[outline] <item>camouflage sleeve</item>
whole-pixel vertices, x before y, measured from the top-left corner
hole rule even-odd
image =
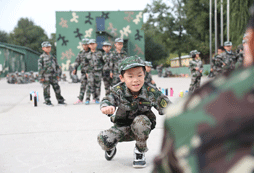
[[[82,64],[83,68],[86,74],[87,73],[89,72],[89,62],[87,58],[87,54],[88,55],[87,53],[85,57],[84,56],[85,60],[82,62],[85,64]]]
[[[39,79],[42,79],[44,74],[46,71],[46,69],[43,65],[43,56],[42,54],[38,60],[38,73]]]
[[[59,65],[57,60],[58,59],[54,57],[54,59],[56,66],[56,76],[59,77],[60,77],[60,72],[61,68],[60,70]]]
[[[76,71],[81,62],[81,52],[79,52],[75,60],[74,64],[74,68]]]
[[[191,60],[189,63],[189,68],[191,71],[194,70],[194,65]]]
[[[115,106],[117,106],[116,102],[117,98],[116,94],[113,92],[111,92],[111,93],[103,98],[100,104],[100,109],[104,107],[111,106],[117,107]]]
[[[113,59],[114,55],[113,53],[110,54],[109,65],[110,69],[110,73],[113,73],[114,63],[114,59],[113,61],[114,57]]]
[[[201,60],[200,61],[201,65],[200,63],[200,70],[202,70],[203,72],[204,67],[203,69],[203,64]]]

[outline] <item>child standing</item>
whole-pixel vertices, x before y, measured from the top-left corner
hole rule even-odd
[[[150,83],[155,86],[156,86],[155,81],[153,80],[150,71],[151,73],[152,63],[148,61],[145,61],[145,66],[146,70],[145,81],[146,83]]]
[[[102,47],[104,51],[103,59],[104,63],[103,70],[103,80],[105,88],[105,95],[108,95],[110,92],[110,86],[112,86],[112,78],[110,76],[110,61],[112,57],[112,55],[110,49],[112,48],[111,43],[107,42],[103,42],[103,47]]]
[[[51,106],[53,105],[50,100],[50,86],[51,84],[55,92],[57,100],[58,100],[58,104],[62,104],[65,105],[64,98],[62,97],[59,84],[58,85],[59,76],[58,72],[59,66],[57,62],[57,59],[50,54],[51,50],[51,44],[48,42],[46,41],[41,44],[42,45],[42,49],[44,52],[40,57],[38,60],[38,66],[39,80],[41,81],[43,88],[43,93],[45,101],[45,104]]]
[[[170,102],[168,98],[160,92],[157,88],[152,85],[144,83],[145,73],[145,66],[143,61],[138,57],[132,57],[125,58],[119,65],[121,82],[114,86],[108,96],[104,97],[101,103],[101,110],[103,114],[115,114],[110,116],[111,121],[115,124],[109,129],[101,132],[98,136],[98,142],[99,144],[105,152],[105,158],[110,161],[116,153],[116,146],[118,142],[129,141],[135,140],[136,144],[134,150],[134,156],[133,167],[145,167],[146,165],[145,152],[148,150],[146,142],[151,131],[155,128],[156,122],[156,115],[150,110],[153,107],[158,110],[159,114],[162,115],[165,109]],[[116,108],[118,108],[116,112]]]

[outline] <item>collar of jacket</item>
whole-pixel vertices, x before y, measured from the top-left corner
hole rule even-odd
[[[145,84],[141,87],[140,92],[140,94],[136,97],[138,98],[142,98],[146,100],[148,97],[147,90],[145,86]],[[124,86],[125,90],[124,88],[125,92],[124,90],[125,94],[125,97],[133,97],[132,93],[130,91],[124,82]]]

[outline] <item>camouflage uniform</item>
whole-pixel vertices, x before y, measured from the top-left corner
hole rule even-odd
[[[85,67],[85,59],[86,55],[90,52],[88,51],[83,50],[81,51],[80,51],[74,63],[74,69],[77,71],[78,66],[81,65],[81,80],[80,78],[81,83],[79,97],[78,95],[79,100],[83,101],[84,96],[87,84],[86,70]]]
[[[26,73],[24,73],[24,77],[23,80],[24,78],[24,83],[27,83],[25,84],[30,83],[29,75],[26,71]]]
[[[150,84],[144,84],[138,96],[133,96],[128,89],[125,84],[121,82],[114,86],[111,90],[111,92],[108,96],[104,97],[101,103],[101,108],[107,106],[113,106],[118,107],[116,114],[110,117],[114,125],[109,129],[101,132],[98,137],[98,141],[103,150],[109,150],[115,147],[118,142],[129,141],[136,140],[136,145],[140,152],[145,152],[149,149],[147,149],[146,141],[149,137],[149,133],[155,128],[156,122],[156,118],[155,114],[151,110],[151,108],[154,107],[158,110],[160,115],[163,115],[163,110],[167,105],[170,102],[167,97],[160,92],[157,88]]]
[[[105,95],[108,95],[110,92],[110,86],[112,86],[112,78],[110,78],[110,61],[112,57],[112,53],[111,51],[108,53],[104,52],[103,59],[104,63],[103,70],[103,80],[105,88],[105,93],[106,91]]]
[[[35,82],[35,79],[32,71],[30,71],[30,75],[29,78],[31,82]]]
[[[123,50],[122,49],[120,53],[118,53],[115,49],[113,52],[112,50],[112,55],[111,55],[112,57],[110,61],[110,73],[113,73],[113,78],[112,85],[115,85],[120,82],[120,78],[119,77],[120,73],[119,72],[118,65],[120,64],[121,60],[122,60],[127,57],[127,53]]]
[[[163,65],[162,64],[158,66],[157,65],[157,69],[156,67],[158,73],[158,77],[162,77]]]
[[[44,100],[45,98],[45,102],[48,103],[50,102],[50,86],[51,84],[55,92],[58,102],[63,102],[64,100],[64,99],[61,95],[60,86],[59,86],[57,77],[59,77],[57,71],[59,67],[57,61],[57,59],[51,55],[49,55],[44,52],[40,57],[38,60],[38,66],[39,80],[42,79],[44,79],[43,83],[42,81]]]
[[[216,54],[218,55],[215,55],[212,59],[212,63],[211,68],[213,69],[215,77],[216,76],[220,76],[218,75],[222,74],[223,70],[223,63],[225,63],[223,58],[220,53],[220,55]]]
[[[153,172],[169,173],[178,172],[191,172],[195,173],[202,172],[206,173],[245,172],[253,172],[254,146],[254,139],[253,141],[254,132],[253,128],[254,118],[253,114],[254,110],[254,90],[253,86],[254,80],[254,65],[245,69],[237,69],[231,73],[227,73],[206,84],[192,95],[186,97],[175,105],[171,105],[166,111],[167,116],[164,123],[164,135],[162,145],[161,154],[154,159],[154,168]]]
[[[116,146],[118,142],[129,141],[136,140],[136,147],[139,152],[145,152],[148,150],[146,142],[148,138],[151,131],[155,128],[156,124],[156,116],[151,110],[152,106],[153,107],[158,110],[159,114],[163,116],[163,111],[167,106],[170,102],[168,98],[164,95],[155,87],[153,85],[144,83],[140,90],[138,95],[133,95],[125,83],[121,82],[114,86],[111,90],[110,94],[103,98],[100,108],[109,106],[113,106],[117,109],[114,115],[111,115],[110,120],[115,124],[109,129],[101,132],[98,136],[98,142],[102,149],[107,151],[112,149]],[[139,66],[145,66],[142,62],[140,58],[136,57],[130,57],[122,61],[120,65],[120,71],[127,70]]]
[[[191,69],[191,82],[189,90],[189,92],[193,92],[194,90],[199,88],[200,86],[201,79],[202,73],[199,72],[199,70],[203,70],[202,60],[201,62],[201,60],[197,60],[193,59],[194,60],[190,61],[189,66],[190,71]],[[197,67],[200,69],[198,70],[194,69]]]
[[[232,52],[227,52],[225,49],[225,52],[221,53],[221,57],[222,56],[224,60],[223,61],[225,62],[226,66],[224,67],[224,71],[230,70],[234,69],[236,61],[236,57],[235,53],[231,51]]]
[[[24,83],[23,78],[20,72],[17,77],[17,84],[23,84]]]
[[[100,99],[101,81],[102,75],[102,71],[104,63],[102,57],[102,52],[100,51],[95,51],[94,53],[90,51],[87,55],[85,59],[85,68],[87,69],[88,79],[88,85],[86,95],[86,101],[90,101],[91,92],[92,93],[94,93],[94,96],[93,96],[96,101],[99,101]]]

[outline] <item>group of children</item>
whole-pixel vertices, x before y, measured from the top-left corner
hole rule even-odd
[[[171,103],[167,97],[160,91],[156,88],[156,84],[152,79],[150,73],[152,65],[150,62],[143,61],[140,57],[136,56],[127,57],[126,52],[122,50],[123,46],[123,40],[118,37],[115,41],[116,50],[110,52],[112,45],[108,42],[103,43],[104,54],[100,51],[96,50],[97,45],[95,39],[87,40],[89,39],[82,40],[84,50],[79,53],[74,64],[74,75],[77,71],[77,67],[81,66],[81,83],[79,99],[75,104],[82,103],[86,90],[86,104],[89,104],[91,95],[100,106],[101,113],[108,115],[114,124],[110,129],[100,132],[97,139],[99,144],[105,152],[105,159],[110,160],[116,155],[116,146],[118,142],[129,141],[135,140],[133,167],[146,167],[145,153],[148,149],[146,142],[151,132],[156,127],[156,115],[150,110],[153,107],[158,110],[159,114],[163,115],[166,107]],[[61,95],[60,88],[57,82],[59,78],[57,71],[59,67],[57,59],[50,54],[51,46],[49,42],[42,42],[43,53],[38,61],[39,65],[39,78],[43,85],[44,93],[44,98],[47,105],[51,105],[49,91],[49,84],[53,86],[59,104],[65,104],[64,99]],[[106,96],[99,103],[100,95],[100,91],[101,79],[103,79],[106,92]]]
[[[34,77],[33,71],[27,72],[23,72],[25,71],[20,72],[16,71],[15,73],[9,73],[6,75],[7,83],[12,84],[26,84],[38,81],[38,75],[37,73]]]

